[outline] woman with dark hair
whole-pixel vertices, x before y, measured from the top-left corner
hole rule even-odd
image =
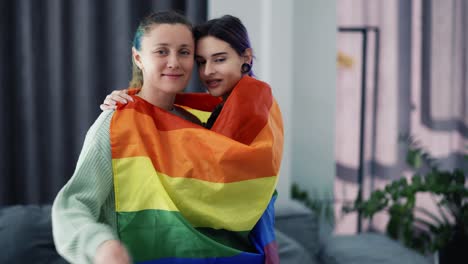
[[[253,62],[253,57],[251,45],[247,34],[247,30],[238,18],[228,15],[226,15],[220,18],[211,20],[194,28],[194,35],[196,40],[197,46],[196,54],[195,58],[198,66],[198,70],[200,78],[212,96],[222,97],[224,102],[226,101],[231,92],[243,76],[253,76],[252,68]],[[206,128],[211,128],[221,111],[223,104],[221,102],[212,113],[206,124]]]
[[[197,59],[204,82],[215,96],[204,94],[179,94],[187,84],[194,62],[194,39],[189,23],[180,15],[170,12],[160,12],[152,15],[142,21],[136,33],[132,49],[132,57],[135,69],[132,82],[137,88],[124,97],[130,102],[112,107],[116,111],[104,111],[88,132],[74,175],[58,195],[53,206],[53,222],[54,240],[60,254],[72,263],[130,263],[130,257],[137,262],[150,263],[279,263],[275,239],[273,206],[276,196],[275,188],[281,160],[283,143],[283,130],[280,110],[267,84],[250,77],[251,54],[245,50],[240,54],[228,44],[211,49],[200,49]],[[221,109],[209,131],[202,125],[217,106]],[[200,41],[213,45],[209,36],[200,34]],[[225,19],[242,24],[232,16]]]

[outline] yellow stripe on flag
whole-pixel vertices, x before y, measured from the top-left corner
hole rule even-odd
[[[208,120],[211,114],[211,112],[205,111],[203,111],[187,107],[181,106],[183,108],[187,111],[189,112],[198,118],[202,123],[206,123]]]
[[[225,183],[216,183],[190,178],[172,177],[156,171],[148,157],[132,157],[113,160],[115,176],[115,190],[116,200],[121,201],[116,206],[116,212],[130,212],[150,209],[176,211],[180,211],[187,220],[195,227],[208,227],[216,229],[224,229],[234,231],[242,231],[251,230],[263,213],[269,203],[277,181],[277,177],[273,176],[237,182]],[[122,197],[131,197],[134,199],[126,199]]]
[[[115,200],[119,202],[116,205],[116,212],[124,212],[141,210],[146,209],[158,209],[172,211],[178,211],[176,207],[162,185],[156,176],[156,172],[149,158],[145,157],[136,157],[132,158],[112,159],[114,171],[114,180]],[[138,172],[130,175],[129,172]]]

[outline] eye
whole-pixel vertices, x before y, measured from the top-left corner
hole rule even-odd
[[[168,55],[169,51],[168,53],[168,50],[164,49],[157,49],[159,50],[155,50],[153,53],[161,56]]]
[[[227,59],[224,57],[218,57],[214,59],[215,64],[216,63],[220,63],[225,61]]]
[[[188,56],[191,55],[191,51],[187,49],[184,49],[179,52],[179,53],[184,56]]]
[[[206,64],[206,60],[200,59],[196,59],[197,66],[198,65],[202,65]]]

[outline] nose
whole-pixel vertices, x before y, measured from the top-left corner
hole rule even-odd
[[[175,69],[179,68],[180,64],[179,65],[179,60],[178,56],[174,54],[170,54],[168,57],[167,66],[168,68]]]
[[[210,62],[206,62],[204,66],[204,75],[208,76],[214,74],[215,72],[215,68]]]

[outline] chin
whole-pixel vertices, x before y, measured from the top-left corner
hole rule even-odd
[[[220,90],[216,88],[217,89],[210,90],[209,88],[208,91],[212,96],[217,97],[221,97],[222,95],[221,90]]]
[[[181,87],[168,87],[168,88],[163,90],[167,93],[179,93],[183,92],[185,87],[179,88]]]
[[[180,83],[176,83],[178,84],[171,84],[167,85],[165,90],[168,92],[174,92],[179,93],[183,91],[187,85],[188,84],[184,84],[184,85]]]
[[[213,92],[209,92],[210,95],[215,97],[219,97],[222,96],[217,93]]]

